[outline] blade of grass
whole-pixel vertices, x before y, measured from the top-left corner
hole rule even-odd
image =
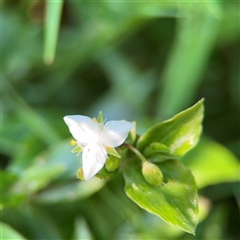
[[[10,106],[15,110],[15,114],[19,119],[25,125],[35,134],[47,144],[52,144],[56,143],[60,141],[60,138],[58,134],[54,129],[48,122],[46,119],[36,112],[30,107],[26,104],[26,103],[17,92],[11,85],[9,82],[5,82],[6,86],[5,87],[5,91],[9,94],[5,96],[4,95],[5,100],[8,104]]]
[[[192,8],[192,16],[187,16],[188,12],[185,13],[186,17],[178,20],[178,24],[176,36],[174,44],[165,68],[161,78],[161,94],[159,95],[157,112],[158,118],[164,119],[170,116],[188,106],[192,99],[201,80],[201,77],[206,66],[210,55],[213,49],[218,33],[220,21],[212,13],[212,7],[211,12],[205,6],[201,6],[201,8],[197,9]]]
[[[45,25],[44,42],[44,53],[43,58],[46,65],[51,65],[54,61],[58,35],[61,17],[61,15],[63,4],[63,0],[59,0],[55,1],[51,0],[47,0],[46,3]]]

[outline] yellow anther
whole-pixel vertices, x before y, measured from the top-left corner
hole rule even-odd
[[[75,146],[75,141],[73,140],[71,140],[70,143],[71,146]]]
[[[92,121],[97,122],[97,119],[95,118],[92,119],[94,120]]]

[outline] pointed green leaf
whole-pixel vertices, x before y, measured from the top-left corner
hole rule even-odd
[[[175,160],[171,160],[156,164],[163,173],[164,185],[157,187],[155,187],[147,183],[141,172],[141,166],[138,161],[132,160],[134,161],[129,161],[124,170],[125,186],[125,191],[128,197],[145,210],[158,216],[167,223],[187,232],[194,234],[195,229],[198,221],[198,212],[197,187],[194,178],[190,170]]]
[[[157,143],[164,144],[170,151],[170,155],[175,157],[179,157],[183,155],[195,146],[200,136],[202,129],[201,125],[203,117],[203,99],[197,103],[193,106],[181,112],[170,119],[160,123],[152,127],[145,132],[138,140],[137,144],[137,148],[141,151],[143,151],[145,156],[149,156],[149,149],[145,149],[148,147],[154,152],[159,153],[159,149],[154,150],[151,144],[154,144],[155,148]],[[163,154],[166,150],[166,148],[162,150]]]
[[[208,185],[216,184],[224,182],[234,182],[240,180],[240,166],[239,161],[234,154],[224,146],[208,138],[203,137],[196,148],[188,154],[181,159],[182,163],[190,168],[194,175],[199,189]]]

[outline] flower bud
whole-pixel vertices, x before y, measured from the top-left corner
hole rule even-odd
[[[142,165],[142,173],[146,181],[151,185],[156,187],[161,185],[163,181],[163,177],[162,173],[158,167],[156,165],[146,161]]]
[[[82,167],[78,169],[77,174],[77,178],[81,180],[84,180],[83,172]]]
[[[106,159],[105,167],[107,170],[107,171],[111,172],[115,170],[119,167],[120,161],[120,159],[114,156],[110,155],[109,154],[107,161]]]
[[[117,174],[118,170],[113,171],[109,172],[105,167],[105,165],[95,176],[101,179],[105,179],[104,180],[110,179]]]

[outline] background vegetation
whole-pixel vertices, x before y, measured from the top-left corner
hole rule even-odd
[[[1,67],[2,71],[1,106],[1,190],[2,194],[1,203],[2,239],[184,239],[239,239],[239,208],[240,204],[239,175],[240,142],[239,135],[240,86],[239,81],[239,1],[157,1],[153,2],[135,1],[68,1],[8,0],[1,3]],[[168,118],[197,102],[201,97],[205,97],[205,114],[203,138],[195,149],[186,155],[182,161],[192,169],[199,187],[200,205],[200,221],[195,237],[167,225],[158,218],[142,210],[127,198],[123,190],[124,182],[121,173],[111,181],[107,182],[95,178],[88,182],[82,182],[76,179],[76,173],[80,165],[80,157],[70,153],[72,147],[69,144],[70,133],[62,119],[65,115],[78,114],[96,117],[101,109],[106,119],[124,119],[137,122],[137,130],[140,135],[152,124]]]

